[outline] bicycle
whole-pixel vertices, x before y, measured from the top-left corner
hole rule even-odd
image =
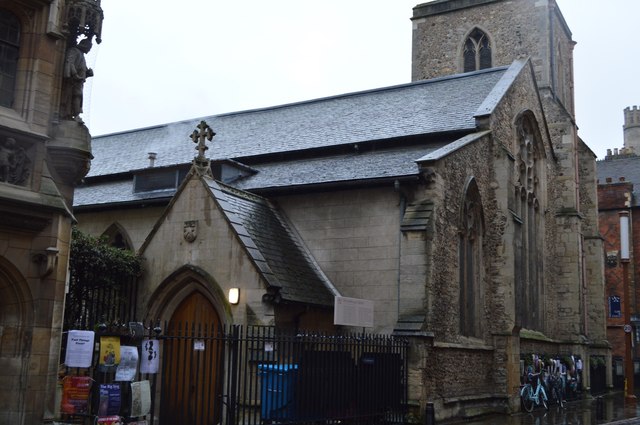
[[[565,401],[563,395],[564,391],[563,386],[563,381],[561,377],[556,375],[551,374],[549,378],[549,383],[551,390],[551,398],[560,408],[564,407]]]
[[[542,384],[541,373],[543,372],[535,373],[529,372],[527,376],[529,381],[523,385],[520,391],[520,395],[523,407],[528,412],[532,412],[534,405],[538,405],[542,404],[548,411],[547,397],[546,392]],[[535,378],[537,381],[535,391],[531,383]]]
[[[551,398],[560,408],[564,408],[565,400],[564,393],[565,395],[564,381],[566,374],[562,372],[563,369],[561,365],[559,360],[553,360],[552,358],[549,374],[548,384],[551,389]]]

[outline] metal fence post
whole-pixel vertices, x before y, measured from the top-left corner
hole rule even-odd
[[[428,403],[426,404],[425,415],[425,425],[435,425],[435,411],[433,403]]]
[[[231,337],[230,352],[230,359],[231,361],[229,373],[230,386],[229,390],[227,412],[227,423],[230,425],[236,424],[237,404],[237,398],[236,398],[238,374],[238,359],[239,351],[238,353],[239,339],[239,325],[232,325],[230,329],[232,333]]]

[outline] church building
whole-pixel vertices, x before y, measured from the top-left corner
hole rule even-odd
[[[289,329],[334,331],[334,297],[353,298],[373,302],[373,326],[366,331],[409,338],[408,402],[420,413],[432,402],[438,419],[492,412],[513,412],[520,409],[519,389],[522,373],[533,357],[581,359],[581,391],[590,391],[592,362],[611,364],[603,301],[604,254],[598,224],[596,156],[578,136],[575,115],[572,56],[575,43],[555,0],[436,0],[413,7],[412,81],[404,84],[259,109],[209,116],[94,137],[92,169],[75,192],[73,213],[82,232],[105,236],[142,255],[145,268],[138,285],[137,308],[140,320],[207,320],[225,324],[263,324]],[[239,303],[231,304],[226,296],[231,288],[239,290]]]

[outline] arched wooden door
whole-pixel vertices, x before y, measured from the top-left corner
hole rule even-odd
[[[220,397],[222,370],[220,365],[222,344],[220,332],[220,319],[213,305],[202,293],[195,291],[185,298],[175,310],[167,327],[163,349],[162,394],[161,424],[214,425],[220,423],[221,403]]]

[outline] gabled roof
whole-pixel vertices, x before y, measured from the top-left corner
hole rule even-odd
[[[226,186],[208,177],[200,177],[230,224],[261,274],[271,287],[278,288],[282,300],[324,306],[333,306],[335,295],[339,295],[330,282],[313,260],[292,228],[274,205],[264,198]]]
[[[617,156],[612,156],[608,157],[604,160],[600,160],[596,162],[597,172],[599,184],[605,184],[607,178],[611,178],[613,182],[618,182],[621,177],[627,182],[633,183],[633,195],[632,206],[636,207],[640,206],[640,156],[636,155],[621,155]]]
[[[508,68],[503,67],[452,76],[273,107],[207,117],[96,137],[92,141],[93,162],[88,178],[126,172],[147,167],[149,151],[157,153],[156,166],[188,163],[194,157],[194,146],[187,137],[201,120],[206,121],[217,134],[208,153],[211,159],[237,159],[266,155],[401,138],[420,135],[474,130],[476,125],[474,115]]]

